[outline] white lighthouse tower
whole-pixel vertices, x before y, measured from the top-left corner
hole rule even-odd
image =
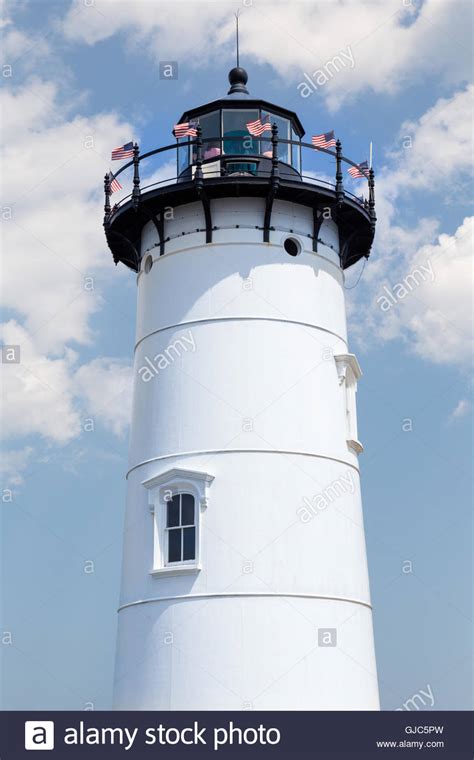
[[[360,489],[355,394],[361,368],[347,343],[343,271],[369,253],[375,230],[373,172],[368,177],[368,201],[361,201],[345,191],[341,180],[344,158],[339,140],[335,151],[322,150],[335,157],[336,173],[334,186],[305,176],[302,158],[315,148],[303,141],[304,129],[295,113],[248,94],[246,72],[238,67],[230,71],[228,95],[184,113],[179,122],[190,124],[191,132],[176,143],[141,155],[135,145],[133,192],[116,207],[110,208],[110,177],[106,177],[105,232],[114,258],[137,272],[137,316],[133,404],[121,598],[119,612],[114,705],[118,709],[181,710],[213,709],[374,710],[379,708],[368,575]],[[139,171],[142,158],[168,157],[177,154],[177,174],[171,181],[141,188]],[[252,137],[247,124],[270,121],[273,129]]]

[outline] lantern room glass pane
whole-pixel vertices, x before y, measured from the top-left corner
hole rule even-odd
[[[216,158],[221,154],[220,123],[220,111],[216,111],[206,115],[200,116],[198,121],[202,131],[203,145],[203,160]],[[210,142],[205,142],[205,140],[210,140]]]
[[[268,116],[272,125],[276,124],[278,131],[278,139],[290,140],[290,124],[289,120],[262,110],[262,121],[263,123]],[[288,143],[279,144],[278,145],[278,156],[279,160],[290,164],[290,147]],[[271,141],[263,141],[261,150],[264,155],[269,151],[271,151]],[[263,147],[268,145],[270,147]]]
[[[185,145],[182,147],[178,147],[177,151],[178,155],[178,176],[189,167],[189,146]],[[188,137],[178,138],[178,146],[182,143],[186,143],[190,138]]]
[[[259,153],[259,143],[250,134],[246,126],[248,122],[255,121],[259,116],[258,110],[223,110],[223,121],[224,153],[228,154],[247,155],[254,155]]]
[[[297,171],[301,173],[301,156],[300,139],[297,133],[292,129],[292,136],[291,138],[293,142],[299,144],[294,144],[291,146],[292,162],[291,160],[292,165]]]

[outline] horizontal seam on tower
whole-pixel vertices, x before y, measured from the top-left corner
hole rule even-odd
[[[256,316],[229,316],[225,317],[212,317],[187,321],[168,325],[153,331],[142,337],[138,340],[135,346],[134,353],[142,342],[153,335],[171,329],[206,323],[230,321],[263,321],[292,324],[307,327],[325,332],[332,335],[343,342],[347,347],[347,340],[336,333],[319,325],[314,325],[310,323],[287,319]]]
[[[248,448],[246,449],[207,449],[191,451],[160,455],[140,462],[129,469],[126,474],[126,480],[132,471],[152,462],[178,457],[214,454],[241,453],[264,453],[289,455],[306,456],[334,461],[345,465],[351,467],[359,473],[359,468],[352,463],[342,459],[328,455],[317,454],[310,452],[285,450],[281,450],[257,448]]]
[[[360,605],[372,610],[372,605],[368,602],[357,599],[353,599],[345,597],[312,594],[308,593],[274,592],[218,592],[214,593],[209,593],[156,597],[129,602],[118,607],[118,612],[127,608],[153,602],[158,602],[195,599],[229,598],[238,597],[265,597],[314,599],[343,602]]]
[[[152,255],[153,248],[159,247],[159,243],[143,252],[143,258],[147,255],[153,256],[153,263],[158,262],[162,262],[171,256],[192,251],[206,249],[213,246],[220,246],[218,247],[237,245],[236,240],[230,241],[215,241],[206,244],[198,243],[185,248],[180,248],[176,250],[168,252],[162,255]],[[334,262],[330,257],[321,253],[306,249],[302,252],[322,259],[336,268],[341,273],[343,278],[345,278],[344,272],[341,268],[339,263]],[[261,244],[260,240],[254,240],[250,241],[246,240],[239,241],[238,244],[240,246]],[[269,241],[264,244],[266,248],[281,248],[280,244]],[[339,253],[327,243],[322,244],[331,249],[339,259]],[[137,283],[143,272],[141,269],[137,274]],[[179,235],[172,240],[182,239],[183,235]],[[278,229],[275,231],[284,232],[289,232],[289,230]],[[189,234],[199,234],[194,231]],[[304,237],[301,233],[294,233]]]

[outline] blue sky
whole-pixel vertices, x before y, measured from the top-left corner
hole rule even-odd
[[[5,134],[2,230],[4,241],[2,343],[21,346],[21,363],[2,367],[5,400],[2,487],[4,600],[2,607],[4,703],[6,709],[106,709],[110,708],[124,504],[130,376],[135,317],[135,283],[132,273],[114,265],[102,235],[102,181],[112,147],[136,138],[144,150],[169,142],[171,126],[184,110],[227,92],[227,72],[234,64],[232,18],[237,3],[213,2],[177,3],[86,0],[71,3],[42,0],[4,5],[2,92]],[[350,341],[364,372],[358,391],[362,484],[382,708],[396,709],[429,685],[435,702],[424,709],[472,709],[472,512],[471,303],[470,299],[472,202],[469,173],[471,118],[469,2],[444,0],[269,3],[242,2],[241,59],[249,73],[250,92],[297,111],[308,135],[334,128],[346,154],[357,160],[367,159],[369,140],[374,142],[378,224],[376,243],[358,285],[347,292]],[[297,84],[349,47],[355,60],[305,99]],[[384,313],[380,306],[382,295],[427,262],[434,273]],[[178,80],[159,80],[159,61],[179,61]],[[330,174],[331,164],[312,156],[310,170]],[[347,275],[347,288],[355,284],[361,272],[358,264]]]

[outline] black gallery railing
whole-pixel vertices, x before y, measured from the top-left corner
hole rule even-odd
[[[269,170],[259,168],[255,179],[268,178],[271,187],[276,188],[281,177],[310,181],[313,184],[325,185],[335,192],[336,205],[341,208],[347,195],[365,210],[374,230],[376,221],[375,208],[375,186],[373,169],[361,169],[357,163],[343,155],[341,142],[337,139],[335,151],[315,147],[310,143],[278,138],[278,130],[275,123],[272,127],[271,146],[271,156],[262,154],[228,154],[220,153],[211,159],[203,159],[203,146],[207,144],[215,145],[226,139],[222,137],[202,138],[200,127],[198,125],[196,138],[182,143],[175,143],[140,154],[138,143],[134,143],[133,159],[125,164],[114,175],[106,174],[104,181],[105,200],[104,207],[104,226],[108,227],[114,213],[131,199],[133,208],[138,209],[142,192],[161,185],[168,185],[183,181],[183,175],[186,170],[172,177],[141,187],[140,180],[140,162],[153,156],[184,149],[189,150],[189,146],[194,146],[192,162],[186,166],[191,172],[191,176],[185,180],[193,181],[198,190],[204,186],[206,179],[216,175],[205,172],[206,166],[217,163],[221,164],[217,176],[222,177],[229,176],[226,172],[226,162],[237,163],[253,163],[265,158],[272,163]],[[335,183],[330,183],[302,173],[279,159],[278,146],[282,144],[308,149],[334,157],[336,166]],[[368,186],[368,199],[362,199],[344,189],[342,168],[343,164],[356,168],[366,177]],[[111,182],[131,166],[133,167],[133,188],[131,193],[121,199],[118,203],[111,207]],[[268,138],[252,137],[253,141],[269,143]],[[291,172],[286,173],[280,172],[280,167],[286,165]],[[246,139],[242,137],[232,137],[233,141]]]

